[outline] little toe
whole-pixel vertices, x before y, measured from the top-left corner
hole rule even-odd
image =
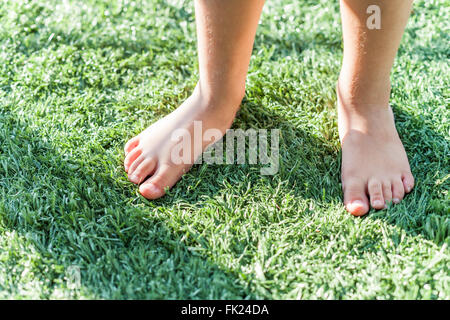
[[[125,171],[128,172],[130,167],[135,160],[142,154],[142,150],[139,148],[134,148],[125,158],[124,163]]]
[[[409,173],[405,173],[403,176],[402,182],[403,182],[405,192],[408,193],[413,189],[415,183],[413,175],[412,176],[411,172],[407,172]]]
[[[385,208],[385,203],[383,195],[383,191],[381,182],[375,179],[373,179],[369,181],[368,186],[368,191],[370,199],[371,205],[374,209],[380,210]]]
[[[134,149],[139,143],[139,138],[137,137],[135,137],[131,139],[125,144],[124,149],[125,155],[126,155]]]
[[[403,199],[405,193],[405,189],[403,183],[400,179],[394,179],[392,182],[392,191],[393,203],[397,204],[398,203]]]
[[[347,184],[344,188],[344,202],[346,209],[350,213],[355,216],[361,216],[367,213],[369,210],[368,200],[365,191],[364,183],[357,181],[352,181]]]
[[[143,180],[153,172],[156,166],[156,162],[157,162],[155,158],[149,158],[145,159],[135,167],[133,165],[139,161],[135,161],[130,168],[129,173],[129,180],[134,183],[137,184],[141,183]]]

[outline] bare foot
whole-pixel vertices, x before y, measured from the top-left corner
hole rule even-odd
[[[232,123],[240,103],[240,99],[230,99],[230,97],[216,97],[208,99],[204,98],[197,87],[192,95],[178,108],[170,114],[153,124],[138,135],[127,142],[124,149],[125,155],[124,166],[130,181],[136,184],[141,184],[139,190],[142,195],[149,199],[156,199],[164,196],[166,188],[171,188],[190,168],[194,162],[208,145],[221,138]],[[204,141],[202,136],[197,136],[194,132],[194,123],[201,122],[203,132],[209,129],[215,129],[220,137],[215,136],[211,141]],[[180,150],[180,139],[173,139],[173,133],[180,129],[189,132],[191,139],[189,146],[190,150]],[[188,157],[189,161],[178,162],[173,159],[173,153]]]
[[[387,202],[398,203],[403,199],[404,195],[412,190],[414,182],[405,150],[396,130],[393,113],[388,103],[382,104],[357,105],[348,99],[349,95],[345,94],[345,89],[338,86],[338,124],[342,150],[342,167],[341,172],[344,201],[347,211],[356,216],[365,215],[369,210],[369,205],[376,209],[384,209]]]

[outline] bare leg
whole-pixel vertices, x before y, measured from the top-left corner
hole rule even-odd
[[[386,201],[397,203],[414,187],[414,181],[404,149],[396,130],[392,111],[389,105],[390,89],[390,72],[411,10],[412,0],[340,0],[343,27],[344,47],[344,58],[338,85],[338,98],[339,132],[342,148],[342,182],[344,194],[344,203],[348,211],[355,215],[362,215],[368,213],[369,205],[377,209],[384,209]],[[381,29],[369,29],[366,24],[369,15],[366,11],[369,5],[377,4],[381,10]]]
[[[194,121],[201,121],[203,131],[214,128],[223,135],[230,126],[239,107],[245,91],[245,80],[258,22],[264,2],[263,0],[226,0],[195,0],[200,79],[193,93],[180,107],[133,138],[125,146],[125,157],[124,166],[130,181],[137,184],[142,183],[139,189],[142,195],[149,199],[155,199],[164,195],[166,187],[172,187],[191,166],[194,161],[208,144],[200,141],[200,149],[194,148],[195,142],[191,142],[192,150],[182,150],[182,154],[191,154],[189,163],[175,164],[171,155],[178,142],[172,140],[172,133],[178,129],[184,129],[191,133],[191,138],[196,139],[194,132]]]

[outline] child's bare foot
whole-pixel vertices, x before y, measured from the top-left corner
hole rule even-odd
[[[139,190],[142,195],[149,199],[157,199],[165,194],[165,188],[171,188],[190,168],[196,159],[208,145],[220,138],[231,125],[240,103],[240,99],[231,99],[230,95],[223,97],[206,98],[201,94],[198,85],[193,94],[178,108],[170,114],[153,124],[138,135],[127,142],[125,146],[125,155],[124,166],[130,181],[137,184],[141,184]],[[191,150],[173,150],[180,147],[180,141],[172,139],[172,133],[178,129],[183,129],[190,133],[191,140],[189,144]],[[202,136],[194,135],[194,121],[200,121],[203,132],[209,129],[214,129],[221,136],[209,141],[203,141]],[[189,162],[177,163],[172,160],[172,153],[183,155],[190,154]],[[195,148],[196,144],[201,148]],[[197,144],[193,143],[195,138]]]
[[[369,205],[376,209],[385,209],[385,203],[398,203],[403,199],[404,195],[412,190],[414,183],[406,153],[396,130],[392,110],[387,102],[380,104],[364,104],[358,101],[363,99],[351,99],[351,94],[345,88],[338,85],[338,122],[342,151],[342,184],[344,195],[344,203],[347,210],[354,215],[359,216],[366,214],[369,210]]]

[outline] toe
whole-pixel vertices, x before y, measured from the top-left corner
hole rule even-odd
[[[146,198],[150,200],[154,200],[159,198],[163,196],[165,192],[164,188],[162,188],[150,182],[145,182],[147,183],[142,184],[139,189],[140,193]]]
[[[142,161],[137,165],[134,164],[138,162],[137,159],[131,166],[129,170],[129,180],[134,183],[137,184],[141,183],[143,180],[153,172],[156,166],[156,159],[154,158],[147,158]]]
[[[403,182],[405,192],[408,193],[413,189],[415,183],[413,175],[412,176],[411,172],[407,172],[409,173],[405,173],[403,176],[402,182]]]
[[[392,181],[392,191],[393,203],[399,203],[403,198],[405,193],[405,189],[401,179],[396,179]]]
[[[139,143],[139,141],[138,137],[135,137],[131,139],[125,144],[124,149],[125,155],[126,155],[132,151]]]
[[[383,195],[382,184],[379,180],[373,179],[369,181],[368,186],[368,191],[370,199],[371,205],[374,208],[380,210],[378,209],[382,209],[385,207],[385,203]]]
[[[128,172],[131,165],[142,153],[142,150],[139,148],[134,148],[125,158],[124,163],[125,171]]]
[[[344,189],[344,204],[347,211],[356,216],[361,216],[365,214],[369,211],[368,199],[365,193],[365,187],[363,181],[354,181],[348,182]]]
[[[129,174],[127,175],[132,175],[135,170],[139,167],[144,160],[146,160],[146,158],[145,156],[141,154],[129,165],[127,173]]]
[[[383,192],[383,196],[385,203],[391,203],[392,201],[392,186],[390,181],[386,181],[382,183]]]
[[[163,165],[158,168],[153,176],[148,179],[140,186],[139,190],[142,195],[146,198],[152,200],[162,197],[165,193],[165,188],[170,188],[179,180],[182,175],[184,171],[182,166],[175,167],[167,165]]]

